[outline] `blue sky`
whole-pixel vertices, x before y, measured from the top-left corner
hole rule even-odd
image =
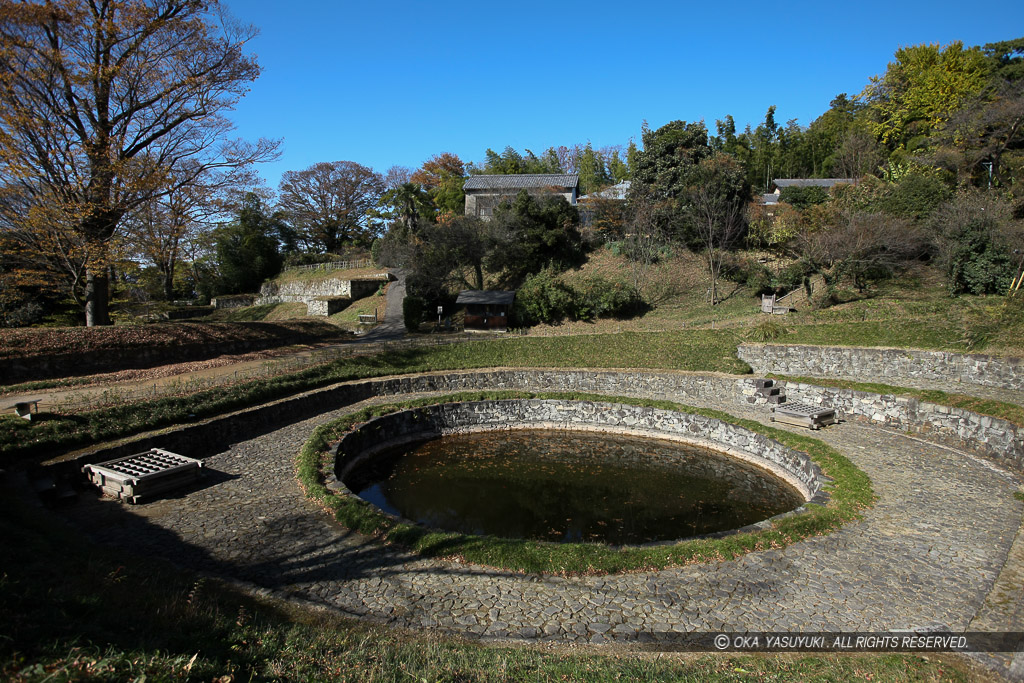
[[[481,161],[488,146],[500,152],[507,145],[540,153],[552,146],[591,142],[598,148],[638,140],[644,119],[654,129],[672,120],[704,120],[713,133],[715,121],[731,113],[740,127],[761,122],[769,105],[776,104],[779,124],[795,117],[804,126],[826,110],[836,93],[858,94],[873,75],[882,73],[898,47],[923,43],[979,45],[1024,36],[1024,3],[894,2],[687,3],[683,2],[436,2],[224,0],[237,20],[256,25],[261,34],[249,44],[264,71],[232,115],[241,138],[284,138],[282,159],[260,169],[269,186],[276,189],[281,173],[323,161],[352,160],[382,172],[392,165],[417,167],[434,153],[453,152],[466,161]]]

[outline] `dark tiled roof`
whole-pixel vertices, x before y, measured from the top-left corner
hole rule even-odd
[[[477,304],[510,305],[514,302],[515,291],[492,291],[470,290],[464,290],[459,293],[456,302],[458,304]]]
[[[551,187],[570,188],[578,186],[579,178],[578,174],[521,174],[517,175],[476,175],[468,177],[464,184],[464,189],[469,190],[479,189],[500,190],[514,190]]]
[[[832,187],[838,184],[856,184],[856,180],[847,178],[831,178],[827,179],[777,179],[773,181],[776,187],[780,188],[791,187],[809,187],[813,186],[822,187]]]
[[[773,205],[778,204],[778,195],[772,193],[762,195],[762,204],[769,205]]]

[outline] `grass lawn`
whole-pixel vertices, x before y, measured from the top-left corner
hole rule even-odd
[[[351,357],[286,375],[206,390],[192,394],[114,407],[76,415],[54,415],[45,420],[28,422],[9,416],[0,416],[0,464],[44,452],[52,453],[84,444],[126,436],[138,432],[204,418],[338,382],[394,374],[494,367],[557,367],[662,369],[745,374],[751,369],[736,357],[736,345],[752,336],[733,328],[721,329],[689,329],[671,332],[627,332],[616,334],[557,337],[514,337]],[[775,341],[814,343],[827,337],[832,344],[878,346],[916,346],[920,348],[951,348],[953,335],[945,328],[922,321],[902,326],[876,321],[857,321],[795,326]]]
[[[302,303],[283,303],[279,304],[267,304],[255,306],[217,310],[204,317],[204,321],[242,322],[259,321],[280,321],[307,317],[307,306]]]
[[[44,420],[28,422],[9,415],[0,417],[0,465],[40,454],[52,455],[76,446],[123,437],[143,431],[197,420],[342,381],[406,373],[494,367],[669,368],[684,370],[747,373],[750,369],[735,356],[735,336],[725,331],[696,330],[687,332],[640,335],[633,333],[605,337],[587,336],[568,338],[517,338],[472,342],[345,358],[287,375],[214,388],[190,394],[118,406],[75,415],[50,415]]]
[[[376,314],[379,320],[384,320],[387,304],[385,292],[388,285],[386,285],[373,294],[356,300],[351,303],[343,310],[327,318],[329,322],[343,328],[355,331],[368,329],[373,326],[359,323],[359,316]]]

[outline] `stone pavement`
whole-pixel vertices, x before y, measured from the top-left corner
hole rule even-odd
[[[843,452],[871,477],[879,501],[861,519],[828,536],[812,538],[782,549],[753,553],[734,561],[687,566],[650,573],[568,578],[525,574],[419,557],[341,529],[304,497],[294,477],[293,459],[315,426],[358,408],[361,404],[304,420],[204,457],[212,475],[202,489],[133,507],[89,497],[68,512],[70,518],[101,540],[165,558],[180,565],[253,584],[271,593],[314,601],[363,618],[415,628],[426,627],[472,636],[582,643],[628,642],[642,632],[732,631],[878,631],[942,625],[958,632],[973,626],[1001,630],[1023,630],[1020,541],[1010,554],[1020,528],[1024,505],[1013,497],[1022,479],[971,455],[877,427],[845,422],[812,434]],[[707,406],[765,423],[766,413],[713,402]]]

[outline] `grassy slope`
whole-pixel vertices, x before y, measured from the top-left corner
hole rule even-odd
[[[0,464],[42,454],[52,455],[72,447],[126,436],[137,432],[201,419],[340,381],[394,374],[471,368],[510,367],[669,368],[700,371],[749,372],[749,368],[735,357],[735,336],[729,331],[693,330],[688,332],[575,337],[570,339],[548,338],[517,338],[466,343],[347,358],[285,376],[211,389],[189,395],[109,408],[77,415],[53,415],[44,420],[28,422],[10,415],[0,416]]]
[[[70,354],[92,351],[106,351],[115,352],[130,349],[171,347],[200,344],[205,345],[221,342],[250,341],[273,341],[298,338],[313,341],[338,338],[338,330],[322,321],[308,319],[244,324],[225,322],[162,323],[149,325],[100,327],[32,328],[0,329],[0,357],[25,357]]]
[[[795,293],[796,312],[772,318],[790,330],[776,341],[795,343],[909,347],[1024,356],[1024,295],[1015,298],[962,296],[953,298],[946,295],[941,275],[932,269],[922,267],[883,283],[862,294],[851,291],[842,292],[843,303],[816,310],[808,306],[802,292]],[[750,330],[768,318],[759,313],[759,301],[746,286],[727,281],[720,284],[725,300],[713,308],[704,299],[709,280],[699,256],[681,252],[666,259],[654,267],[645,289],[645,297],[656,305],[647,315],[629,320],[601,320],[591,323],[571,323],[571,333],[611,333],[623,331],[674,330],[697,327],[731,328],[744,338],[750,338]],[[570,280],[591,274],[628,279],[628,263],[605,249],[596,251],[581,269],[563,276]],[[567,334],[567,325],[535,328],[531,333],[557,336]]]
[[[383,320],[386,310],[386,288],[371,295],[354,301],[343,310],[327,318],[331,323],[350,330],[366,329],[367,325],[361,325],[358,321],[358,315],[372,315],[376,313],[379,319]]]
[[[210,321],[278,321],[298,319],[314,320],[323,323],[323,318],[308,318],[306,305],[299,303],[281,303],[215,311],[204,319]],[[377,312],[382,319],[386,306],[386,299],[382,292],[378,292],[354,301],[343,310],[327,318],[326,322],[341,328],[354,331],[366,327],[359,324],[357,316]],[[354,269],[339,271],[312,271],[302,270],[286,271],[271,281],[278,284],[300,281],[305,282],[317,282],[333,279],[353,279],[380,274],[387,269]]]

